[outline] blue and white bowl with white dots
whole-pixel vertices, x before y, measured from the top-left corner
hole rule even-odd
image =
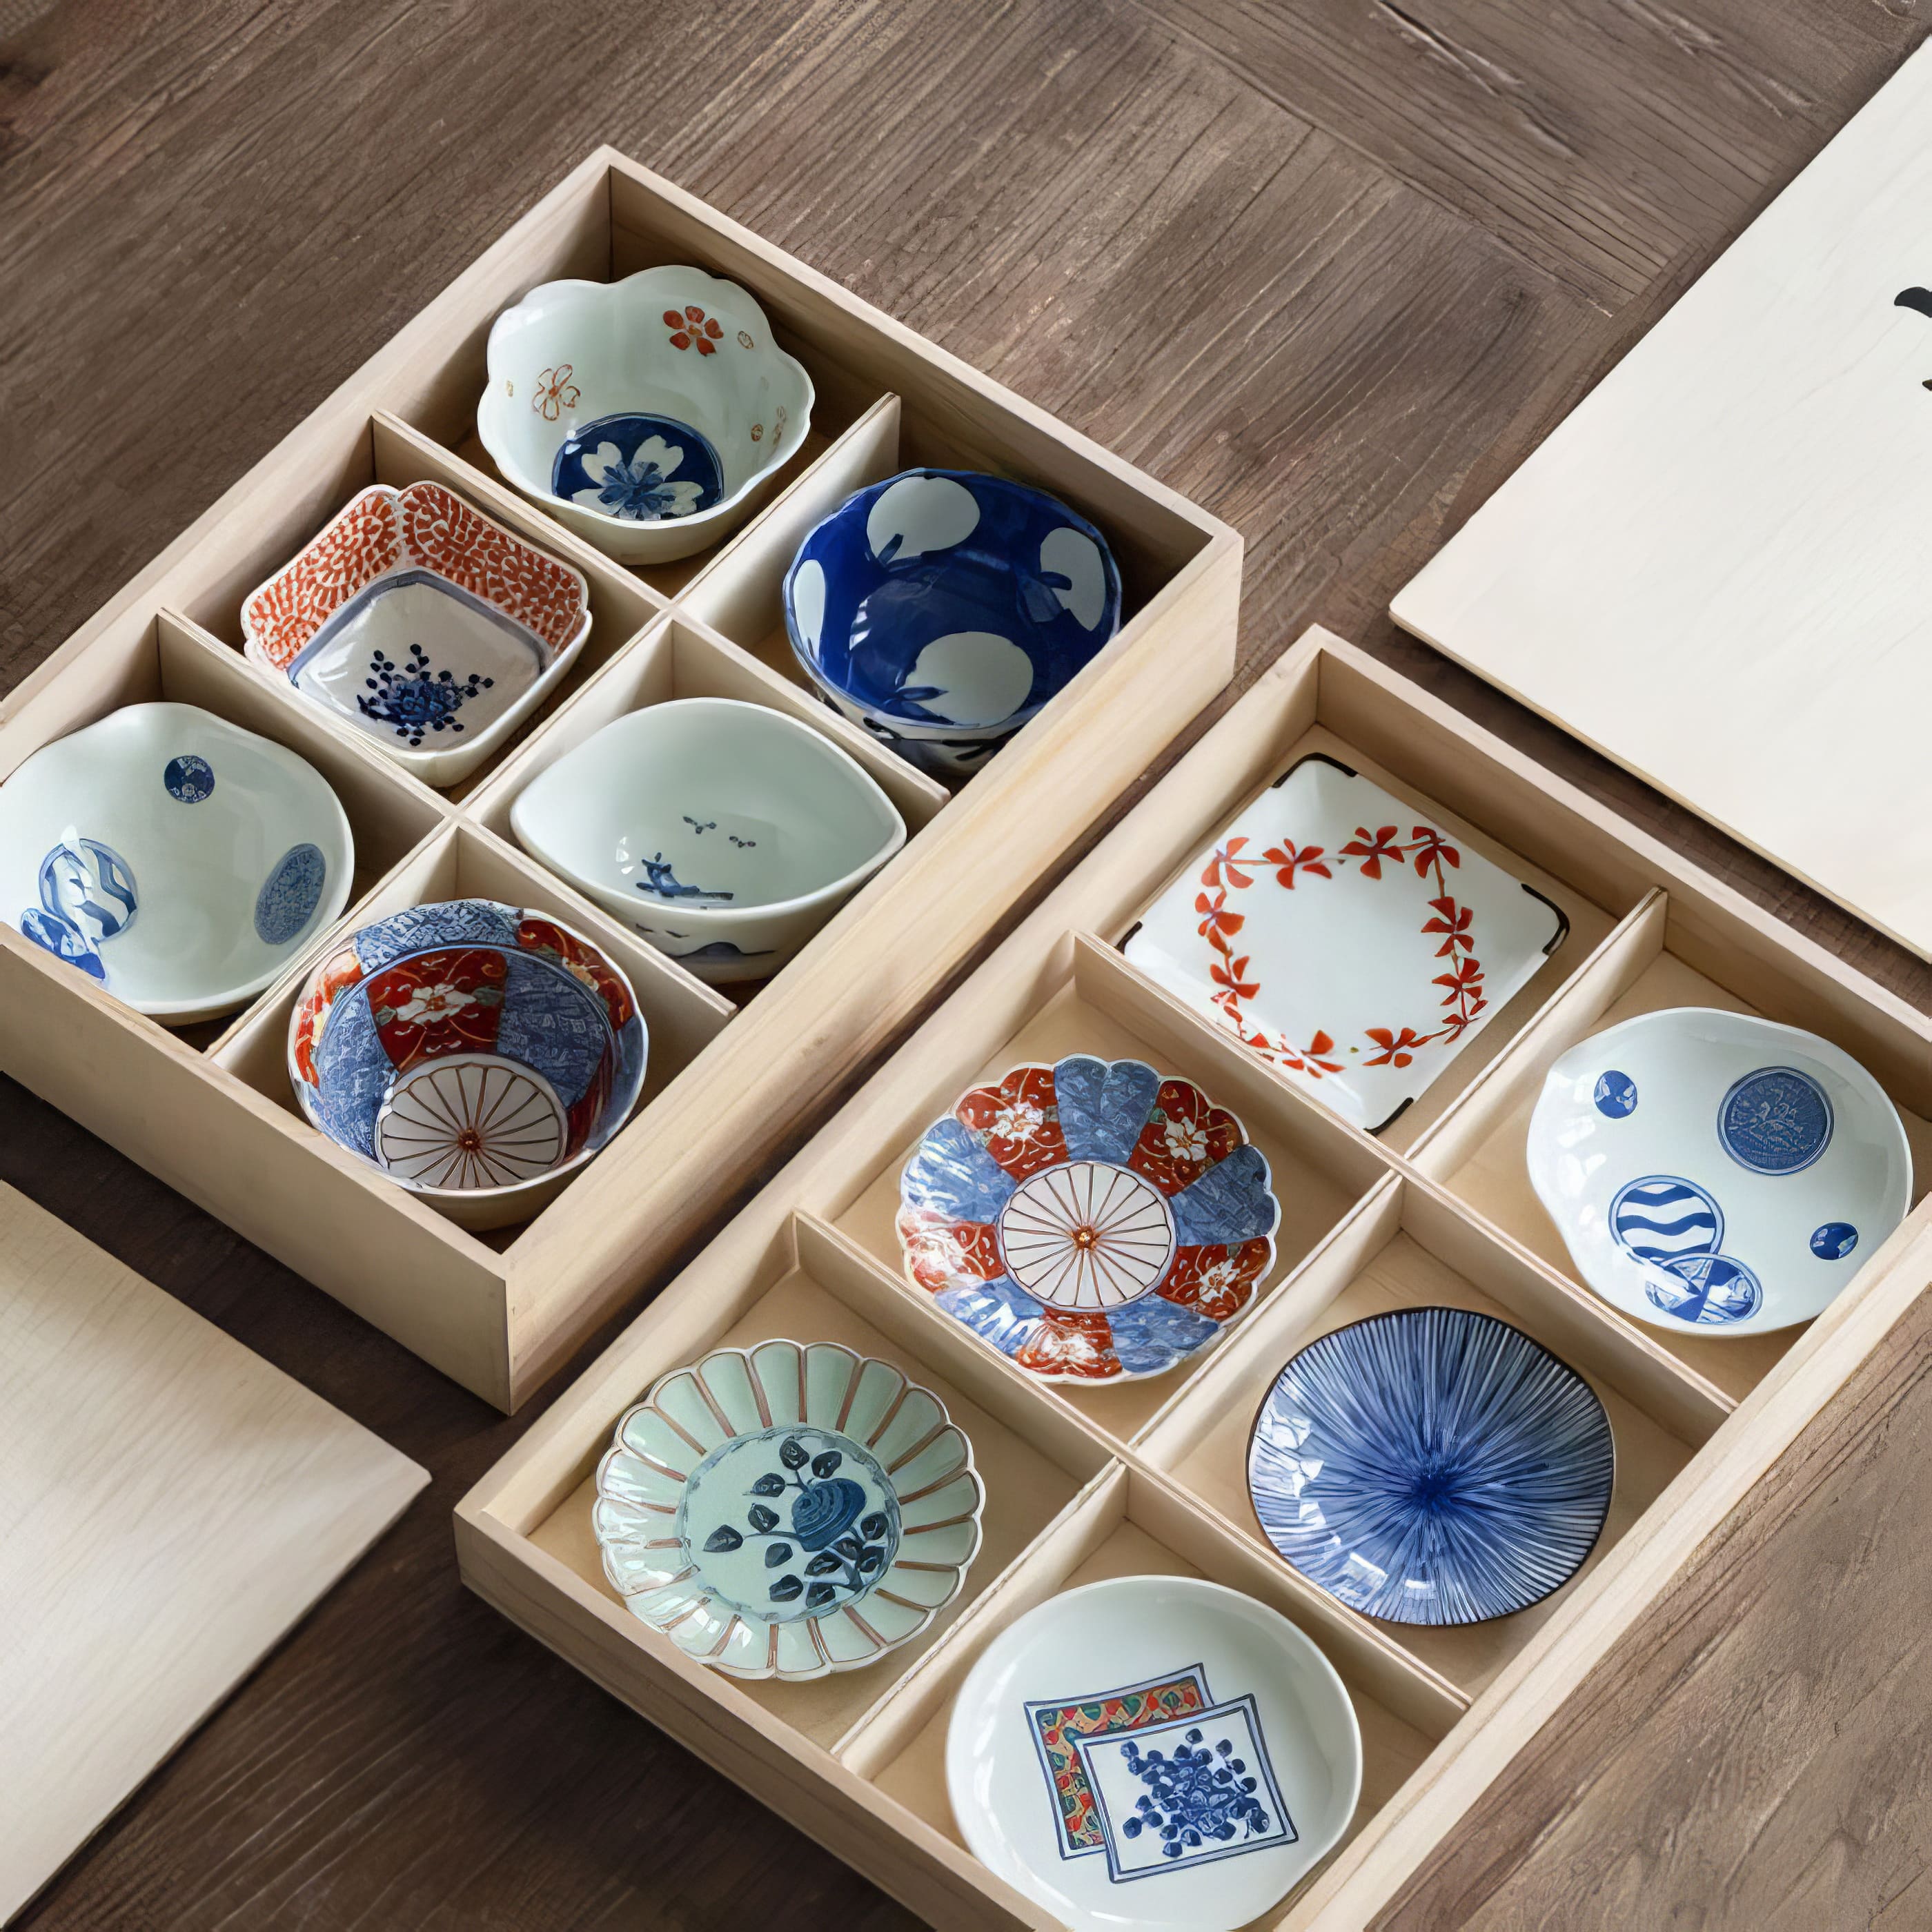
[[[196,706],[162,702],[128,706],[35,752],[0,785],[0,920],[137,1010],[176,1026],[213,1018],[246,1004],[344,907],[353,871],[352,835],[340,802],[320,773],[296,754]]]
[[[1643,1014],[1579,1043],[1551,1066],[1532,1117],[1526,1153],[1530,1178],[1585,1282],[1622,1311],[1656,1328],[1718,1340],[1786,1328],[1813,1318],[1852,1280],[1905,1216],[1912,1193],[1910,1149],[1898,1112],[1873,1076],[1849,1054],[1820,1036],[1743,1012],[1683,1007]]]
[[[1121,595],[1118,568],[1100,532],[1057,499],[1025,485],[980,473],[917,469],[859,491],[806,536],[783,584],[783,602],[790,643],[802,668],[832,706],[920,766],[946,777],[970,774],[1082,670],[1118,630]]]

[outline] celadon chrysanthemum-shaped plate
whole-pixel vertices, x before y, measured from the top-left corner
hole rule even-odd
[[[888,1364],[836,1345],[771,1340],[746,1351],[724,1348],[664,1376],[622,1419],[597,1473],[593,1525],[607,1575],[632,1613],[694,1658],[740,1677],[805,1680],[863,1666],[919,1634],[958,1592],[980,1545],[982,1491],[968,1442],[937,1397]]]
[[[1045,1381],[1106,1384],[1162,1374],[1213,1343],[1248,1309],[1273,1263],[1280,1210],[1264,1156],[1247,1141],[1241,1121],[1191,1083],[1136,1061],[1074,1055],[1051,1065],[1024,1064],[968,1093],[925,1133],[902,1174],[898,1228],[908,1276],[948,1314],[1028,1372]]]

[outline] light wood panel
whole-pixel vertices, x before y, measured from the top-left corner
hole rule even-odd
[[[0,1709],[6,1713],[0,1783],[0,1919],[10,1918],[398,1516],[428,1479],[425,1472],[5,1185],[0,1184]]]

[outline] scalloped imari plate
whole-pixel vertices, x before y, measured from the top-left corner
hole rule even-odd
[[[664,1376],[622,1419],[597,1473],[593,1526],[608,1576],[632,1613],[695,1659],[740,1677],[803,1680],[863,1666],[918,1635],[958,1594],[979,1547],[983,1492],[968,1442],[938,1398],[888,1364],[836,1345],[771,1340],[746,1351],[724,1348]]]
[[[1122,949],[1128,960],[1357,1126],[1374,1132],[1391,1124],[1557,949],[1568,931],[1568,917],[1546,898],[1421,818],[1418,809],[1324,754],[1306,757],[1244,811],[1150,908]]]
[[[908,1276],[954,1318],[1040,1379],[1093,1384],[1163,1374],[1213,1342],[1247,1309],[1272,1263],[1280,1211],[1264,1156],[1248,1142],[1240,1121],[1193,1085],[1136,1062],[1072,1055],[1052,1066],[1025,1064],[964,1095],[950,1114],[926,1131],[902,1175],[898,1228]]]

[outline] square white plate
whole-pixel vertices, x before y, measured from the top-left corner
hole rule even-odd
[[[1427,822],[1415,808],[1324,754],[1310,754],[1247,807],[1150,906],[1122,950],[1132,964],[1210,1018],[1356,1126],[1378,1132],[1421,1094],[1563,940],[1568,919],[1546,897]]]

